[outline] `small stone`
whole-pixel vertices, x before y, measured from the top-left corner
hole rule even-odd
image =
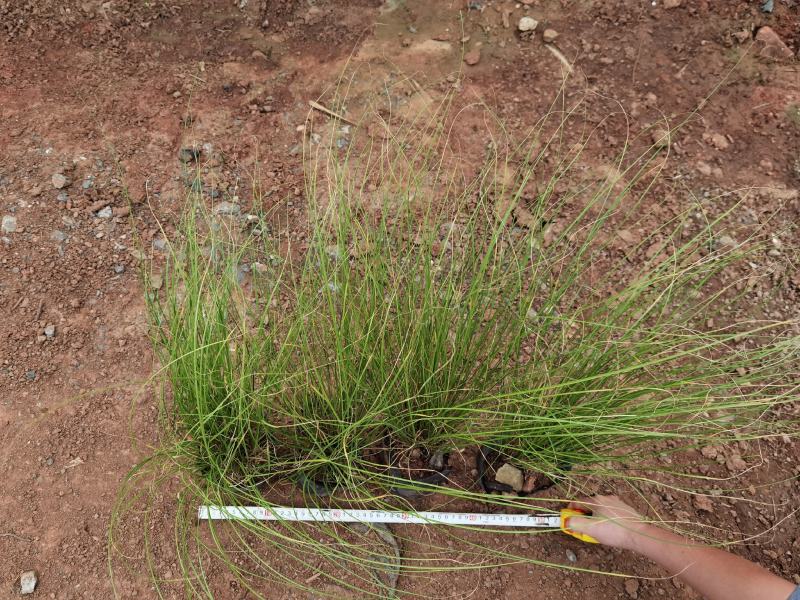
[[[724,135],[717,133],[711,135],[710,140],[712,144],[716,149],[721,150],[726,150],[730,145],[729,141]]]
[[[711,459],[716,459],[718,455],[719,451],[716,446],[706,446],[701,448],[701,454],[705,457]]]
[[[62,231],[58,230],[56,230],[51,233],[51,239],[59,243],[64,242],[67,238],[68,237],[66,233]]]
[[[162,275],[156,273],[150,274],[150,287],[155,290],[159,290],[163,285],[163,279]]]
[[[445,457],[444,452],[438,451],[433,454],[429,460],[429,466],[438,471],[443,470],[445,465]]]
[[[664,0],[664,4],[663,5],[665,9],[672,9],[680,7],[682,4],[682,0]],[[638,583],[637,586],[638,588]]]
[[[729,471],[734,472],[739,472],[743,471],[748,468],[746,463],[739,454],[733,454],[725,459],[725,464]]]
[[[638,593],[640,585],[638,579],[625,579],[624,586],[625,590],[629,597],[634,599],[638,598]]]
[[[718,238],[717,242],[719,246],[733,248],[737,247],[738,245],[737,241],[729,235],[723,235]]]
[[[697,165],[697,169],[700,174],[707,177],[712,175],[713,170],[711,166],[707,163],[703,161],[698,161]]]
[[[8,215],[4,216],[3,215],[1,228],[3,233],[14,233],[17,229],[17,219],[13,216]]]
[[[36,371],[32,370],[27,370],[25,374],[26,379],[29,381],[34,381],[36,378]]]
[[[518,23],[518,31],[523,32],[534,31],[538,25],[538,21],[531,17],[526,16],[521,18]]]
[[[693,505],[700,511],[704,511],[709,513],[713,512],[713,506],[711,501],[709,497],[704,495],[695,495],[692,499]]]
[[[112,217],[113,215],[113,210],[111,206],[106,206],[96,213],[96,216],[100,218],[107,219]]]
[[[629,230],[625,229],[621,229],[616,232],[618,237],[622,239],[626,244],[634,244],[638,242],[638,237]]]
[[[56,330],[55,325],[51,324],[48,324],[44,329],[44,334],[48,339],[52,339],[55,335]]]
[[[524,472],[508,463],[505,463],[501,468],[496,471],[495,478],[496,482],[510,486],[514,491],[518,492],[522,490],[524,485]]]
[[[479,48],[476,48],[471,51],[465,54],[464,60],[467,65],[473,66],[478,64],[480,60],[481,56]]]
[[[125,265],[121,264],[116,264],[118,265],[114,265],[113,269],[115,274],[121,274],[125,272]]]
[[[755,40],[762,43],[763,47],[759,53],[760,56],[775,60],[787,60],[793,58],[793,52],[783,41],[777,33],[770,26],[763,26],[756,32]]]
[[[28,595],[33,594],[36,588],[38,581],[37,575],[35,571],[25,571],[20,577],[20,595]]]
[[[64,174],[60,173],[56,173],[52,175],[51,181],[54,188],[59,190],[65,188],[68,184],[68,179]]]
[[[559,37],[559,33],[553,29],[545,29],[543,33],[543,41],[546,43],[551,43],[555,41]]]
[[[575,553],[571,549],[567,549],[566,552],[566,556],[569,562],[574,563],[578,562],[577,561],[577,557]]]
[[[218,203],[214,205],[213,209],[213,213],[217,215],[226,215],[230,216],[239,215],[241,211],[240,205],[230,202],[224,201]]]
[[[58,202],[62,203],[66,203],[68,201],[69,197],[67,193],[63,191],[61,191],[57,196],[57,198]]]
[[[93,179],[91,178],[86,178],[82,183],[82,189],[87,190],[91,188],[93,184]]]

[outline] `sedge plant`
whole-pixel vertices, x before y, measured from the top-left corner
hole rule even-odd
[[[509,142],[499,123],[477,168],[465,171],[448,144],[449,103],[412,121],[390,139],[356,138],[344,151],[335,144],[307,144],[306,244],[296,249],[291,240],[257,234],[235,219],[216,217],[194,196],[161,278],[148,297],[153,338],[170,392],[164,403],[173,442],[128,480],[121,507],[130,507],[148,478],[156,486],[177,472],[182,491],[174,530],[185,587],[193,596],[214,597],[207,565],[220,565],[255,597],[267,597],[265,581],[275,581],[324,595],[327,586],[376,597],[395,594],[399,551],[374,532],[323,524],[226,523],[198,531],[187,517],[198,504],[243,504],[269,507],[289,503],[375,508],[416,506],[393,495],[400,482],[390,467],[397,454],[424,448],[430,454],[485,446],[524,469],[580,489],[586,481],[625,479],[633,485],[661,482],[657,467],[641,474],[664,451],[677,453],[697,446],[795,433],[782,411],[798,392],[796,323],[753,319],[711,329],[703,325],[721,303],[739,301],[735,287],[721,284],[722,277],[758,245],[755,235],[739,248],[721,248],[716,242],[729,217],[725,211],[689,233],[685,211],[645,235],[646,261],[630,270],[627,255],[613,259],[610,231],[637,220],[637,211],[657,180],[667,156],[661,146],[624,153],[606,176],[586,179],[580,166],[589,133],[568,144],[580,106],[550,112],[523,141]],[[532,560],[501,549],[486,549],[467,527],[433,534],[428,552],[403,558],[401,573],[423,577],[446,571]],[[440,502],[487,502],[527,508],[523,500],[483,495],[477,485],[445,484],[434,488],[403,480],[402,485],[437,494]],[[672,467],[663,477],[683,476],[687,491],[700,484],[691,470]],[[282,565],[263,557],[286,556]],[[119,545],[112,526],[111,551]]]

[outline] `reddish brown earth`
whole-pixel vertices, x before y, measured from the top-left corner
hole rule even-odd
[[[698,203],[711,215],[726,203],[707,200],[725,191],[741,203],[734,216],[743,227],[762,223],[781,242],[739,274],[751,314],[788,319],[800,316],[800,274],[795,259],[798,240],[800,171],[800,2],[776,0],[774,15],[761,14],[758,1],[685,1],[665,10],[661,3],[601,0],[462,1],[288,0],[138,2],[134,0],[0,0],[0,215],[16,218],[16,230],[0,238],[0,596],[15,598],[20,572],[34,568],[40,576],[35,598],[113,598],[107,564],[106,537],[115,496],[126,473],[158,443],[157,398],[145,384],[156,366],[147,336],[136,235],[147,255],[159,256],[160,223],[171,232],[186,188],[177,151],[188,144],[211,144],[208,167],[223,192],[251,203],[254,181],[267,198],[296,198],[287,215],[297,216],[302,205],[303,165],[297,150],[311,101],[329,90],[349,59],[360,68],[347,110],[354,115],[389,82],[406,81],[394,102],[400,117],[423,110],[429,100],[453,89],[463,103],[482,100],[514,130],[523,130],[547,110],[562,80],[562,65],[542,43],[543,29],[559,32],[554,44],[575,67],[569,90],[590,91],[586,122],[600,128],[584,160],[592,166],[605,166],[626,142],[625,121],[608,113],[624,108],[632,136],[664,116],[683,116],[714,91],[698,115],[681,130],[659,186],[646,199],[639,227],[619,238],[620,251],[646,234],[646,227]],[[800,527],[790,511],[798,508],[800,451],[794,444],[778,441],[719,451],[719,475],[739,452],[750,469],[740,476],[744,499],[692,500],[684,494],[651,493],[650,506],[664,517],[706,523],[736,536],[764,532],[734,550],[800,583]],[[692,592],[637,557],[558,536],[516,538],[512,550],[542,560],[565,564],[568,549],[578,558],[574,566],[646,577],[638,580],[525,566],[429,577],[425,582],[400,577],[400,591],[450,598],[691,598]],[[166,489],[148,529],[157,548],[159,577],[177,574],[169,523],[175,500]],[[120,598],[156,598],[144,571],[118,573]],[[456,137],[466,156],[479,153],[486,141],[463,126]],[[215,572],[216,597],[241,599],[253,597]],[[523,40],[514,27],[524,14],[541,21],[535,35]],[[270,598],[301,598],[304,594],[277,587],[262,591]],[[123,530],[135,546],[142,527],[131,522]],[[56,173],[67,177],[62,191],[53,186]],[[480,544],[508,543],[488,534]]]

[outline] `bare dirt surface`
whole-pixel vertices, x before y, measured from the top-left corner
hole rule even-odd
[[[800,240],[800,1],[776,0],[774,14],[764,14],[756,1],[467,0],[264,0],[187,0],[140,2],[133,0],[0,0],[0,370],[0,598],[16,597],[22,571],[37,570],[39,581],[34,598],[112,598],[106,538],[115,496],[127,472],[158,443],[158,399],[144,383],[156,367],[148,341],[139,260],[164,252],[162,226],[171,233],[190,179],[179,158],[180,147],[201,146],[208,179],[203,192],[250,206],[255,189],[265,199],[293,198],[287,216],[298,215],[303,203],[302,126],[312,101],[331,88],[347,63],[360,65],[346,110],[352,114],[392,83],[392,107],[399,116],[417,113],[450,90],[464,103],[483,101],[513,130],[530,126],[551,106],[566,67],[542,42],[546,28],[558,33],[552,44],[575,69],[570,85],[592,96],[585,119],[598,130],[584,160],[592,169],[607,166],[629,137],[624,118],[605,119],[612,110],[624,109],[632,136],[666,116],[682,116],[716,91],[678,135],[662,180],[644,202],[639,229],[621,232],[615,243],[619,253],[637,245],[649,226],[697,204],[708,216],[725,209],[724,202],[709,200],[724,191],[741,202],[733,216],[742,227],[768,223],[770,249],[738,275],[751,314],[788,319],[800,316],[800,275],[791,250]],[[777,439],[763,445],[698,451],[693,458],[711,475],[739,475],[744,496],[762,503],[654,492],[648,501],[665,517],[706,523],[737,535],[766,532],[733,550],[800,584],[800,526],[791,511],[799,507],[800,448]],[[552,535],[506,540],[486,534],[478,544],[509,544],[516,553],[580,568],[618,571],[643,580],[522,565],[415,581],[400,577],[400,592],[450,598],[692,598],[694,593],[637,557]],[[178,572],[170,538],[172,498],[166,490],[148,527],[160,560],[152,568],[167,580]],[[144,571],[119,572],[118,598],[156,598]],[[219,574],[215,597],[245,599],[248,593]],[[486,141],[462,126],[455,141],[477,155]],[[520,35],[516,25],[523,16],[540,21],[533,35]],[[279,586],[262,592],[273,598],[311,597]],[[142,526],[123,529],[135,543]],[[403,552],[414,552],[414,532],[402,532],[411,538]],[[324,591],[333,596],[354,597],[335,587]],[[645,260],[647,247],[631,255],[631,261]],[[761,483],[784,480],[762,490]]]

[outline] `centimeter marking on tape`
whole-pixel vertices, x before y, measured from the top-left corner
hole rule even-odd
[[[200,506],[198,512],[198,520],[242,520],[365,523],[435,524],[480,526],[560,528],[560,515],[526,515],[440,512],[415,512],[350,509],[333,509],[239,506]]]

